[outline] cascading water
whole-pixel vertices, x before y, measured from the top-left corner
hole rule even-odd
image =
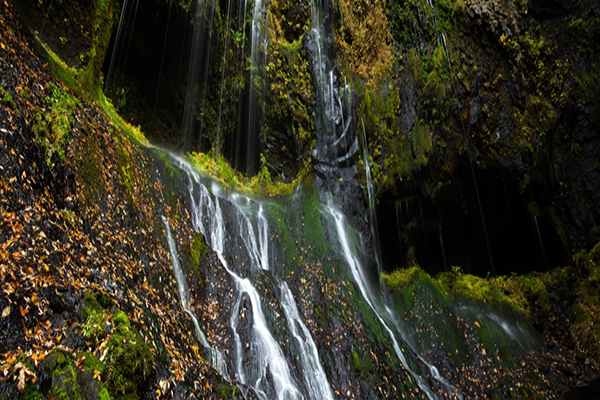
[[[361,120],[364,138],[363,155],[363,161],[365,169],[366,180],[369,206],[369,211],[371,226],[371,230],[373,237],[375,248],[375,255],[378,269],[380,273],[382,268],[381,253],[378,231],[377,219],[375,207],[375,197],[373,181],[371,173],[366,133],[364,125],[364,121]]]
[[[269,204],[238,194],[227,194],[214,182],[208,187],[209,181],[205,180],[184,160],[175,155],[171,155],[175,164],[187,173],[189,193],[191,200],[193,227],[204,235],[210,247],[215,251],[222,265],[234,283],[237,294],[229,321],[235,342],[234,359],[230,361],[238,381],[253,388],[259,397],[296,398],[304,397],[329,399],[333,396],[327,377],[321,364],[317,347],[298,311],[293,295],[286,282],[274,277],[281,298],[280,305],[289,335],[295,339],[296,345],[284,350],[294,353],[294,358],[299,360],[300,370],[295,372],[279,342],[275,339],[264,311],[260,295],[250,278],[260,271],[270,271],[271,267],[269,251],[269,226],[265,213]],[[231,266],[224,254],[229,239],[239,244],[250,265],[244,265],[242,254]],[[250,333],[245,340],[241,324],[248,314],[252,319]],[[226,215],[222,208],[228,209]]]
[[[308,329],[300,317],[296,304],[291,291],[286,283],[282,282],[280,285],[282,299],[281,303],[292,334],[296,340],[300,350],[300,355],[304,368],[314,373],[304,373],[305,383],[309,394],[309,398],[318,399],[332,399],[334,398],[325,373],[321,364],[317,348]]]
[[[313,157],[330,168],[343,167],[343,163],[358,152],[358,141],[355,135],[348,134],[352,115],[348,115],[346,124],[344,123],[342,102],[338,93],[338,83],[333,67],[328,67],[329,59],[326,48],[326,39],[323,15],[326,7],[321,0],[313,0],[311,4],[312,42],[309,48],[312,60],[315,90],[317,94],[317,106],[324,111],[316,116],[317,142]],[[415,379],[418,385],[430,399],[436,398],[433,391],[409,363],[402,349],[394,331],[398,333],[405,345],[409,347],[435,380],[440,384],[446,392],[458,395],[457,390],[440,376],[436,368],[418,356],[399,326],[391,307],[386,304],[386,298],[373,289],[366,277],[366,273],[357,255],[357,251],[351,246],[346,230],[347,223],[343,213],[334,205],[331,194],[327,194],[328,201],[323,211],[326,216],[334,221],[338,242],[341,247],[341,254],[344,258],[352,276],[365,300],[391,339],[396,354],[405,368]],[[366,173],[370,215],[373,237],[377,238],[373,187],[370,172],[365,132],[364,160]],[[378,269],[381,265],[377,240],[375,253]],[[338,137],[338,127],[342,121],[342,132]],[[342,148],[346,152],[340,155]]]
[[[249,97],[248,108],[246,160],[247,162],[246,170],[250,173],[254,173],[259,168],[256,164],[256,154],[259,150],[258,146],[260,139],[260,119],[264,112],[263,108],[264,104],[262,90],[261,86],[264,86],[265,78],[265,70],[267,51],[267,47],[266,26],[267,22],[265,5],[265,1],[261,0],[255,0],[252,18],[250,55],[249,76]]]
[[[350,132],[353,120],[349,111],[350,107],[349,102],[343,102],[344,98],[349,99],[352,92],[346,83],[340,91],[340,83],[334,67],[330,65],[332,55],[330,50],[333,46],[329,42],[326,28],[327,6],[327,0],[311,0],[311,24],[310,39],[308,45],[313,78],[313,83],[316,95],[316,109],[322,110],[316,116],[315,124],[318,132],[316,145],[312,155],[319,163],[318,168],[336,167],[342,165],[358,152],[358,141]],[[343,116],[346,109],[346,117]]]
[[[194,324],[198,338],[209,355],[211,364],[225,379],[229,379],[226,363],[222,352],[212,347],[209,343],[204,333],[201,329],[198,321],[196,317],[189,309],[189,301],[190,295],[186,280],[180,265],[175,241],[172,234],[169,223],[165,216],[161,216],[166,230],[169,248],[172,260],[173,268],[178,290],[178,293],[181,300],[182,306],[185,311],[191,318]]]
[[[393,332],[383,318],[382,312],[377,305],[377,300],[371,287],[364,274],[361,264],[356,256],[356,252],[351,248],[346,231],[347,222],[343,214],[334,206],[333,202],[331,197],[324,211],[334,220],[340,245],[342,250],[341,252],[344,257],[349,268],[352,276],[357,284],[360,291],[369,306],[377,315],[378,319],[388,333],[393,344],[394,350],[403,365],[413,376],[416,379],[419,386],[427,395],[430,399],[434,398],[434,395],[424,382],[422,378],[412,371],[402,350]],[[389,311],[388,307],[385,311]]]
[[[301,398],[301,394],[294,382],[287,362],[279,345],[272,336],[263,313],[260,296],[248,278],[242,278],[230,269],[222,254],[217,253],[223,266],[234,280],[238,290],[236,317],[245,294],[249,297],[252,309],[253,318],[251,348],[244,356],[240,353],[236,354],[237,359],[237,377],[240,381],[253,387],[262,397],[267,398],[268,373],[272,377],[276,397],[280,399],[289,398]],[[232,317],[232,329],[237,332],[239,319]],[[240,337],[236,333],[236,349],[241,349]]]

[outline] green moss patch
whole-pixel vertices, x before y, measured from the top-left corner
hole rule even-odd
[[[38,140],[44,148],[46,161],[50,165],[55,154],[61,161],[65,161],[64,149],[68,142],[73,120],[73,111],[79,104],[78,100],[59,88],[54,83],[50,84],[51,95],[46,98],[47,108],[36,115],[34,129]]]
[[[191,266],[192,272],[197,279],[201,279],[200,272],[200,261],[202,257],[208,253],[208,247],[202,234],[195,232],[192,243],[190,244]]]
[[[105,386],[97,392],[116,397],[136,398],[138,390],[152,371],[153,359],[149,348],[136,330],[132,327],[126,314],[117,308],[112,299],[106,294],[101,292],[95,296],[88,292],[82,296],[85,304],[80,313],[86,319],[80,326],[82,336],[93,351],[84,353],[77,356],[82,360],[80,367],[102,382]],[[70,354],[58,352],[55,357],[57,366],[52,373],[62,376],[58,390],[63,392],[70,398],[78,398],[79,390],[76,386],[69,384],[71,377],[77,375],[77,370],[69,361]]]
[[[440,284],[448,290],[476,300],[481,301],[491,307],[508,306],[514,310],[526,316],[530,315],[529,305],[521,286],[515,277],[506,277],[502,276],[483,278],[461,272],[460,268],[454,267],[451,272],[440,274],[437,279]]]
[[[237,171],[220,155],[197,153],[190,153],[189,156],[190,161],[194,168],[203,174],[213,178],[218,181],[221,185],[227,189],[233,190],[252,195],[256,195],[274,197],[289,195],[297,188],[300,183],[306,181],[310,173],[310,164],[307,164],[300,174],[290,183],[285,183],[280,181],[272,182],[269,171],[266,167],[266,161],[264,157],[261,157],[262,164],[258,174],[250,178]]]

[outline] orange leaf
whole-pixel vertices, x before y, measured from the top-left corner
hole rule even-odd
[[[19,306],[21,315],[22,315],[23,318],[29,311],[28,307],[27,306],[24,310],[22,306]]]

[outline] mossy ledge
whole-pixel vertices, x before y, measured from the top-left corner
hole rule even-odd
[[[544,272],[535,272],[524,275],[496,276],[489,276],[485,278],[463,273],[459,267],[453,267],[451,271],[442,273],[432,277],[417,266],[381,274],[382,283],[392,290],[400,314],[411,315],[414,307],[425,298],[433,299],[433,307],[452,309],[458,304],[485,303],[484,309],[500,313],[509,321],[522,321],[538,334],[546,335],[547,346],[553,347],[557,339],[555,321],[565,329],[570,345],[585,349],[586,364],[589,368],[585,372],[589,379],[598,376],[600,361],[600,314],[599,310],[600,276],[600,242],[588,251],[582,249],[573,255],[571,265],[560,267]],[[485,347],[485,322],[478,320],[474,324],[483,336],[480,335]],[[459,345],[455,343],[452,347],[459,349]],[[570,299],[564,295],[568,291]]]

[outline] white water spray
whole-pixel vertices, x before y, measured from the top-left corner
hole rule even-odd
[[[280,284],[281,296],[281,303],[291,331],[298,344],[300,351],[301,360],[305,373],[304,377],[305,383],[309,392],[309,397],[313,399],[334,399],[333,394],[322,366],[316,346],[308,329],[301,319],[292,294],[287,284],[284,282]]]

